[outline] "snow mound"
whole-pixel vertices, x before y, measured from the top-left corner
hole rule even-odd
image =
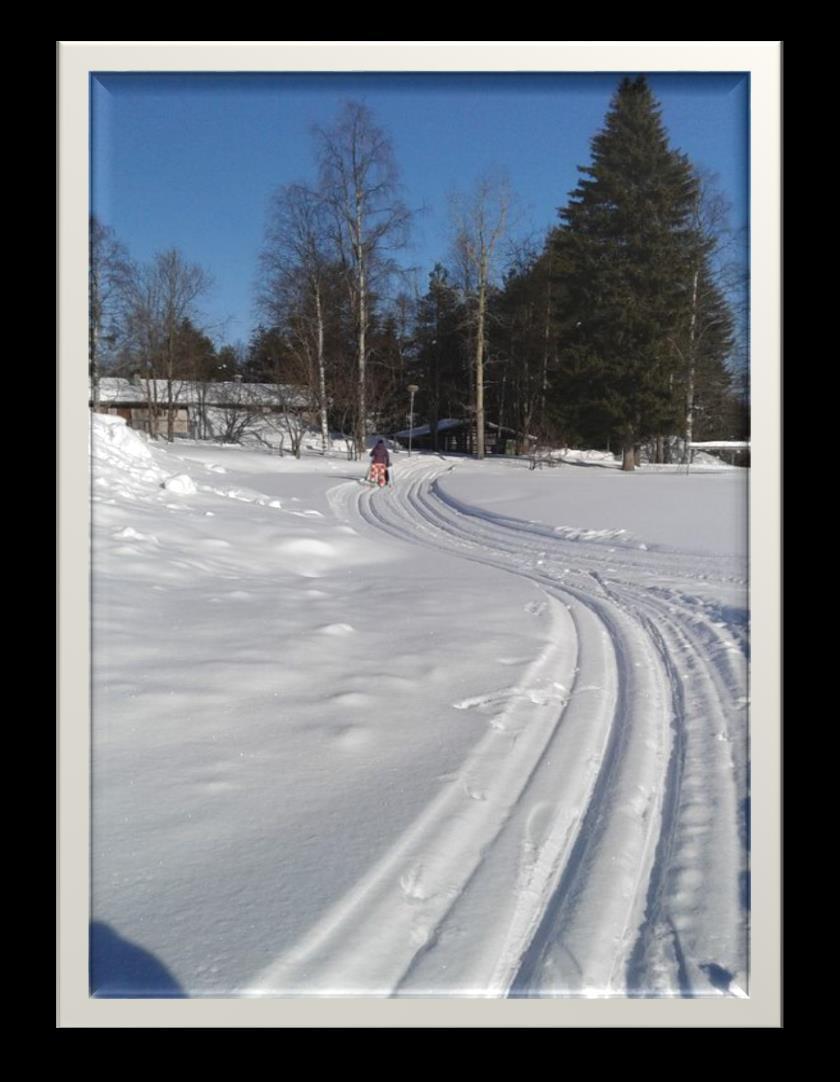
[[[151,461],[152,453],[137,433],[129,428],[124,418],[110,415],[93,414],[91,432],[93,454],[103,456],[109,452],[114,456],[130,460]]]
[[[565,448],[559,454],[563,461],[571,463],[577,462],[584,463],[596,463],[606,465],[613,465],[616,461],[615,456],[609,452],[597,450],[584,450]]]
[[[168,475],[156,462],[153,453],[138,433],[130,429],[123,418],[95,413],[91,417],[90,448],[95,480],[100,487],[114,487],[128,491],[146,488],[150,485],[159,485]]]
[[[184,495],[193,494],[198,491],[196,486],[192,479],[186,474],[180,474],[166,479],[162,485],[169,491]]]

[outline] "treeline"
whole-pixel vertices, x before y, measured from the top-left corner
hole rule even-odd
[[[257,276],[256,296],[262,319],[246,345],[216,347],[198,317],[198,302],[209,286],[208,275],[175,252],[162,253],[147,267],[135,267],[112,232],[91,222],[91,375],[128,368],[158,379],[241,379],[299,388],[327,446],[332,430],[351,436],[359,454],[369,432],[396,432],[408,426],[408,386],[417,386],[413,422],[429,424],[436,445],[438,422],[447,417],[471,421],[473,452],[482,457],[487,424],[510,430],[520,451],[537,444],[609,448],[632,469],[644,444],[656,461],[673,461],[691,440],[744,439],[748,430],[745,273],[726,223],[726,206],[683,154],[672,149],[648,83],[643,77],[622,79],[579,181],[553,227],[536,243],[513,242],[512,195],[504,176],[486,176],[451,201],[451,248],[419,290],[397,260],[406,247],[412,217],[402,198],[393,146],[366,106],[348,102],[331,126],[314,131],[314,179],[283,186],[272,195]]]

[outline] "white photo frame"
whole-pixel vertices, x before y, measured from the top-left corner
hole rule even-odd
[[[669,1028],[777,1028],[781,1026],[780,749],[780,448],[780,334],[781,42],[58,42],[59,106],[59,563],[58,892],[59,914],[58,1027],[63,1028],[274,1028]],[[88,996],[89,798],[90,794],[89,507],[86,274],[87,254],[90,72],[98,71],[205,71],[744,71],[751,80],[751,334],[753,423],[750,486],[751,536],[762,540],[751,547],[752,679],[751,719],[752,823],[752,930],[749,997],[706,1000],[304,1000],[270,999],[98,1000]]]

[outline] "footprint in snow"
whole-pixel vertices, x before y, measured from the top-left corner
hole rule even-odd
[[[547,608],[547,602],[543,601],[532,601],[524,606],[524,610],[529,613],[536,616],[541,615]]]
[[[405,872],[400,878],[400,888],[407,899],[414,901],[419,901],[426,900],[429,896],[424,888],[422,884],[422,878],[423,870],[422,865],[418,865]]]
[[[149,541],[156,544],[158,543],[157,538],[153,535],[145,534],[130,527],[126,527],[113,535],[114,539],[127,540]]]
[[[535,804],[528,817],[525,829],[525,848],[530,851],[537,850],[542,846],[548,837],[556,815],[556,805],[543,801]]]
[[[365,693],[356,691],[347,691],[334,694],[330,697],[330,701],[337,705],[348,707],[362,707],[370,705],[374,701],[371,696]]]
[[[339,726],[334,732],[333,737],[333,743],[340,748],[351,750],[362,746],[368,743],[372,737],[370,731],[363,727],[351,725]]]

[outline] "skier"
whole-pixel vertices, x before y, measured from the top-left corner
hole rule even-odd
[[[386,445],[384,439],[379,438],[376,443],[370,454],[372,462],[370,469],[370,480],[379,487],[384,487],[389,481],[390,456]]]

